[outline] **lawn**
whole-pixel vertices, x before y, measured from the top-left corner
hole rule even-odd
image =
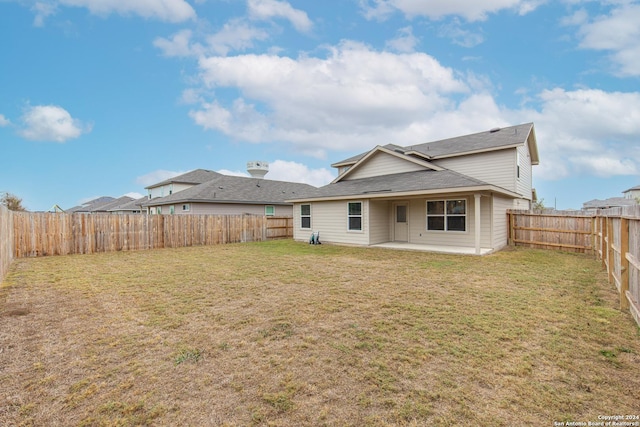
[[[129,426],[138,425],[243,426],[260,425],[287,426],[484,425],[491,426],[532,425],[551,426],[565,421],[596,422],[600,416],[640,415],[640,331],[629,314],[619,311],[615,287],[608,284],[599,263],[590,256],[514,248],[484,257],[460,256],[274,241],[216,246],[16,260],[0,289],[0,426]]]

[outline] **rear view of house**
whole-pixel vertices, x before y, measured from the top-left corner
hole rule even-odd
[[[292,198],[294,205],[294,239],[303,241],[308,239],[312,232],[318,231],[325,242],[361,245],[374,245],[388,243],[414,244],[477,254],[487,253],[504,247],[507,243],[506,210],[511,209],[529,209],[533,200],[532,166],[539,163],[536,137],[533,123],[520,125],[411,146],[388,145],[378,146],[367,152],[333,164],[340,174],[333,182],[304,197]]]

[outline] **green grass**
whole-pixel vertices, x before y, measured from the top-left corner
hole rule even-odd
[[[618,310],[615,287],[608,284],[599,263],[589,256],[512,248],[483,258],[277,241],[207,247],[16,260],[0,291],[0,425],[274,425],[372,425],[553,425],[554,421],[596,421],[601,414],[636,414],[640,399],[640,331],[629,314]]]

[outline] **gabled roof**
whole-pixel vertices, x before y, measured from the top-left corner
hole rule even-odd
[[[636,186],[635,186],[624,191],[623,190],[623,194],[631,191],[640,191],[640,185]]]
[[[217,177],[222,176],[221,174],[214,171],[202,169],[198,169],[179,175],[152,185],[145,187],[145,189],[149,189],[173,183],[195,184],[194,185],[203,183]]]
[[[533,122],[504,128],[495,128],[487,131],[415,145],[402,147],[392,144],[385,146],[395,151],[401,151],[405,154],[419,157],[428,160],[435,160],[444,158],[478,153],[516,147],[523,144],[528,143],[532,164],[539,164],[539,158]],[[365,156],[367,152],[333,164],[331,166],[336,167],[352,165]]]
[[[114,201],[115,198],[108,196],[103,196],[98,198],[91,200],[80,205],[70,208],[66,210],[67,213],[82,212],[89,212],[93,209],[106,205]]]
[[[339,182],[347,177],[360,166],[379,153],[385,153],[392,156],[397,157],[410,162],[432,170],[442,170],[443,168],[428,162],[422,159],[405,155],[401,147],[398,147],[391,144],[386,146],[378,146],[368,152],[354,163],[352,167],[344,173],[339,175],[332,183]]]
[[[583,203],[583,209],[602,209],[614,207],[629,206],[635,206],[639,203],[633,199],[629,199],[618,197],[614,197],[603,200],[596,199]]]
[[[116,210],[120,206],[124,205],[134,200],[132,197],[126,196],[121,196],[121,197],[104,204],[103,204],[89,208],[89,212],[107,212],[111,210]]]
[[[324,186],[305,196],[292,199],[296,202],[316,200],[342,199],[347,198],[373,198],[397,196],[449,192],[478,191],[493,191],[514,197],[519,195],[507,190],[450,170],[432,170],[426,169],[424,170],[341,181]]]
[[[142,210],[142,204],[149,199],[145,196],[137,199],[132,199],[128,202],[112,207],[108,210],[109,212],[138,211]]]
[[[178,203],[189,203],[193,202],[208,203],[232,203],[255,204],[290,204],[286,201],[317,190],[317,188],[307,184],[289,182],[255,178],[232,176],[217,174],[218,176],[208,181],[165,197],[157,198],[146,201],[142,206],[154,206]]]

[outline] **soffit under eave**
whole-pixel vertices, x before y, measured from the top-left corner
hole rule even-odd
[[[487,196],[496,194],[516,199],[522,198],[522,195],[490,185],[475,187],[466,187],[428,190],[402,191],[391,193],[365,193],[346,195],[321,197],[304,199],[292,199],[285,201],[291,203],[301,203],[348,200],[373,199],[387,199],[391,200],[410,197],[413,198],[424,196],[433,197],[431,196],[465,193],[469,194],[480,193],[484,196]]]

